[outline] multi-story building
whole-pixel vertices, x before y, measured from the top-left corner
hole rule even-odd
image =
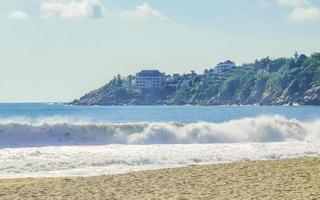
[[[230,60],[226,60],[226,61],[220,63],[215,67],[215,71],[219,73],[222,73],[227,72],[233,70],[236,66],[234,62]]]
[[[142,70],[141,72],[137,73],[136,74],[134,83],[134,87],[138,89],[152,90],[159,89],[163,89],[165,86],[166,80],[165,73],[162,73],[157,70]]]

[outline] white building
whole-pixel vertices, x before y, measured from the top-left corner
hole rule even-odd
[[[215,71],[219,72],[217,73],[222,73],[227,72],[233,70],[236,66],[234,62],[230,60],[226,60],[226,61],[220,63],[215,67]]]
[[[158,89],[162,89],[165,87],[166,77],[165,79],[165,74],[160,72],[157,70],[142,70],[141,72],[137,73],[136,74],[134,85],[135,88],[140,89],[151,90]]]

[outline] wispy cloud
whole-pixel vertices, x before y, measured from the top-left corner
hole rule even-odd
[[[120,11],[120,16],[123,18],[133,20],[148,20],[152,19],[163,20],[167,20],[168,18],[159,11],[158,11],[154,9],[147,3],[143,3],[142,5],[137,5],[135,9],[133,10]]]
[[[316,7],[301,8],[297,7],[299,8],[295,8],[290,15],[290,19],[299,21],[306,20],[319,20],[320,18],[320,9]]]
[[[75,19],[98,18],[105,17],[106,13],[105,7],[101,0],[44,0],[39,3],[39,11],[40,15],[36,16],[37,17],[50,18],[71,19]],[[127,10],[119,11],[117,16],[129,20],[142,21],[155,20],[159,20],[161,21],[169,19],[163,13],[153,8],[147,3],[142,4],[138,5],[132,10]],[[18,19],[26,19],[31,17],[28,14],[22,11],[16,10],[12,10],[8,15],[9,18]]]
[[[76,1],[74,0],[70,2],[52,1],[43,2],[40,7],[41,11],[42,12],[44,17],[66,18],[99,18],[104,16],[106,11],[104,5],[102,4],[100,0],[80,0]]]
[[[25,12],[18,10],[14,10],[10,11],[7,15],[10,19],[14,19],[21,20],[29,19],[30,18],[29,14],[28,14]]]
[[[292,7],[292,10],[288,17],[292,20],[299,21],[315,20],[319,20],[320,18],[320,8],[313,6],[311,2],[307,0],[277,0],[279,4]]]

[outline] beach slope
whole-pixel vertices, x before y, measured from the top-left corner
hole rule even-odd
[[[320,199],[320,158],[299,158],[297,159],[270,161],[258,161],[200,166],[191,166],[172,169],[166,169],[151,171],[136,172],[127,174],[93,177],[59,178],[29,179],[18,179],[0,180],[0,199],[91,199]]]

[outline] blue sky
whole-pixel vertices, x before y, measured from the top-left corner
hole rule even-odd
[[[183,0],[152,0],[146,1],[132,0],[0,0],[0,102],[70,101],[93,89],[101,86],[118,73],[125,75],[132,74],[142,69],[158,69],[167,73],[188,72],[193,69],[200,73],[206,68],[215,66],[217,62],[227,59],[232,59],[238,64],[252,61],[257,58],[269,56],[273,57],[292,56],[295,51],[308,54],[320,51],[320,1],[314,0],[206,0],[199,1]]]

